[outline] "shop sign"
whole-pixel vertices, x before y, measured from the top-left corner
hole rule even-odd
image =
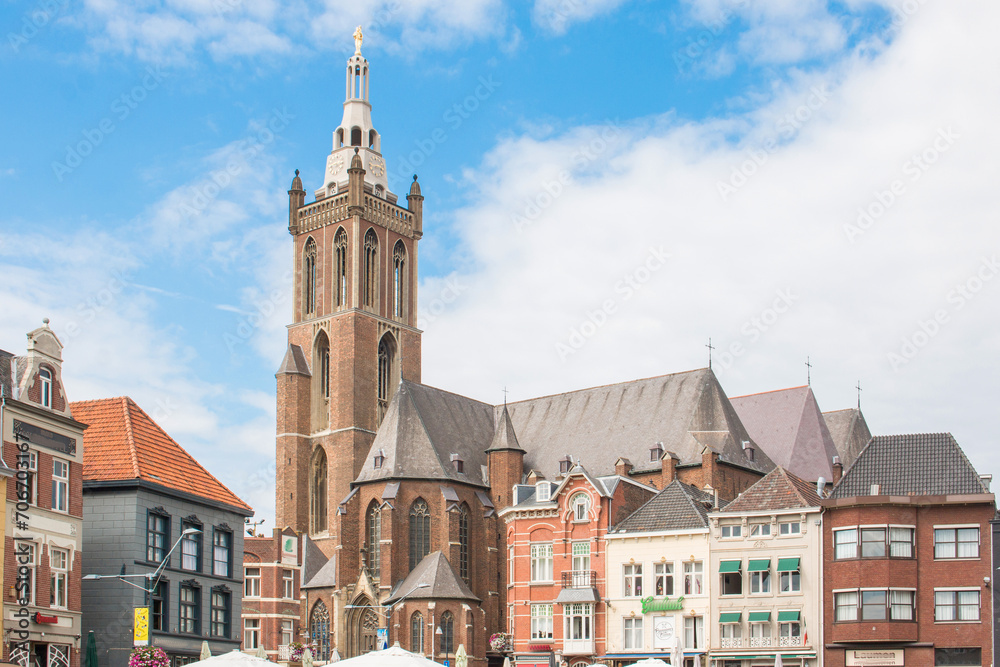
[[[846,667],[903,667],[904,663],[904,651],[901,649],[893,650],[846,650]]]

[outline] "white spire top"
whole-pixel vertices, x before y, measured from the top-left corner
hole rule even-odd
[[[387,185],[386,167],[380,151],[380,136],[373,126],[371,118],[371,106],[369,100],[369,62],[361,55],[362,29],[358,26],[353,35],[356,47],[355,54],[348,59],[346,73],[346,91],[342,121],[334,133],[332,150],[327,159],[323,188],[315,192],[317,200],[345,191],[348,180],[347,172],[356,146],[365,170],[365,182],[371,185],[372,194],[382,197],[389,197],[390,201],[395,201],[395,196],[390,196]]]

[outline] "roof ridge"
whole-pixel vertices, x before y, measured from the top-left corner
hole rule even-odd
[[[128,446],[131,459],[132,467],[135,478],[141,478],[141,472],[138,461],[137,451],[132,424],[131,413],[129,406],[132,402],[130,398],[126,396],[120,397],[124,415],[124,422]]]
[[[549,398],[613,387],[641,382],[711,370],[706,367],[702,367],[684,371],[633,379],[614,382],[562,392],[558,392],[524,399],[517,401],[509,402],[508,405],[512,405]]]
[[[749,398],[749,397],[781,392],[804,388],[811,388],[811,385],[797,385],[799,386],[787,387],[782,389],[778,389],[756,392],[753,393],[730,397],[731,400],[742,398]]]

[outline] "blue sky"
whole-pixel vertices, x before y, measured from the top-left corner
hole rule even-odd
[[[730,396],[800,385],[811,358],[814,389],[824,411],[853,406],[860,379],[864,412],[875,433],[952,431],[982,473],[999,467],[989,416],[995,410],[1000,290],[995,202],[999,48],[993,39],[1000,17],[996,3],[929,0],[688,0],[682,3],[630,0],[401,0],[374,3],[199,0],[144,2],[43,0],[0,4],[4,37],[0,57],[5,102],[0,107],[0,348],[23,351],[23,335],[47,316],[65,344],[65,375],[71,400],[129,394],[216,475],[270,519],[273,515],[274,372],[282,355],[291,299],[286,190],[297,167],[309,192],[318,186],[343,99],[343,68],[357,23],[365,26],[364,53],[371,63],[373,116],[396,193],[418,172],[426,200],[419,282],[425,382],[492,402],[527,397],[705,366],[708,337],[716,346],[716,371]]]

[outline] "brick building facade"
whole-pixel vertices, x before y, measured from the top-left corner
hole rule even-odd
[[[256,650],[262,646],[272,662],[289,659],[289,645],[293,642],[301,641],[301,614],[300,593],[303,571],[304,537],[289,528],[275,529],[270,537],[250,536],[244,538],[243,568],[244,588],[242,606],[243,650]]]

